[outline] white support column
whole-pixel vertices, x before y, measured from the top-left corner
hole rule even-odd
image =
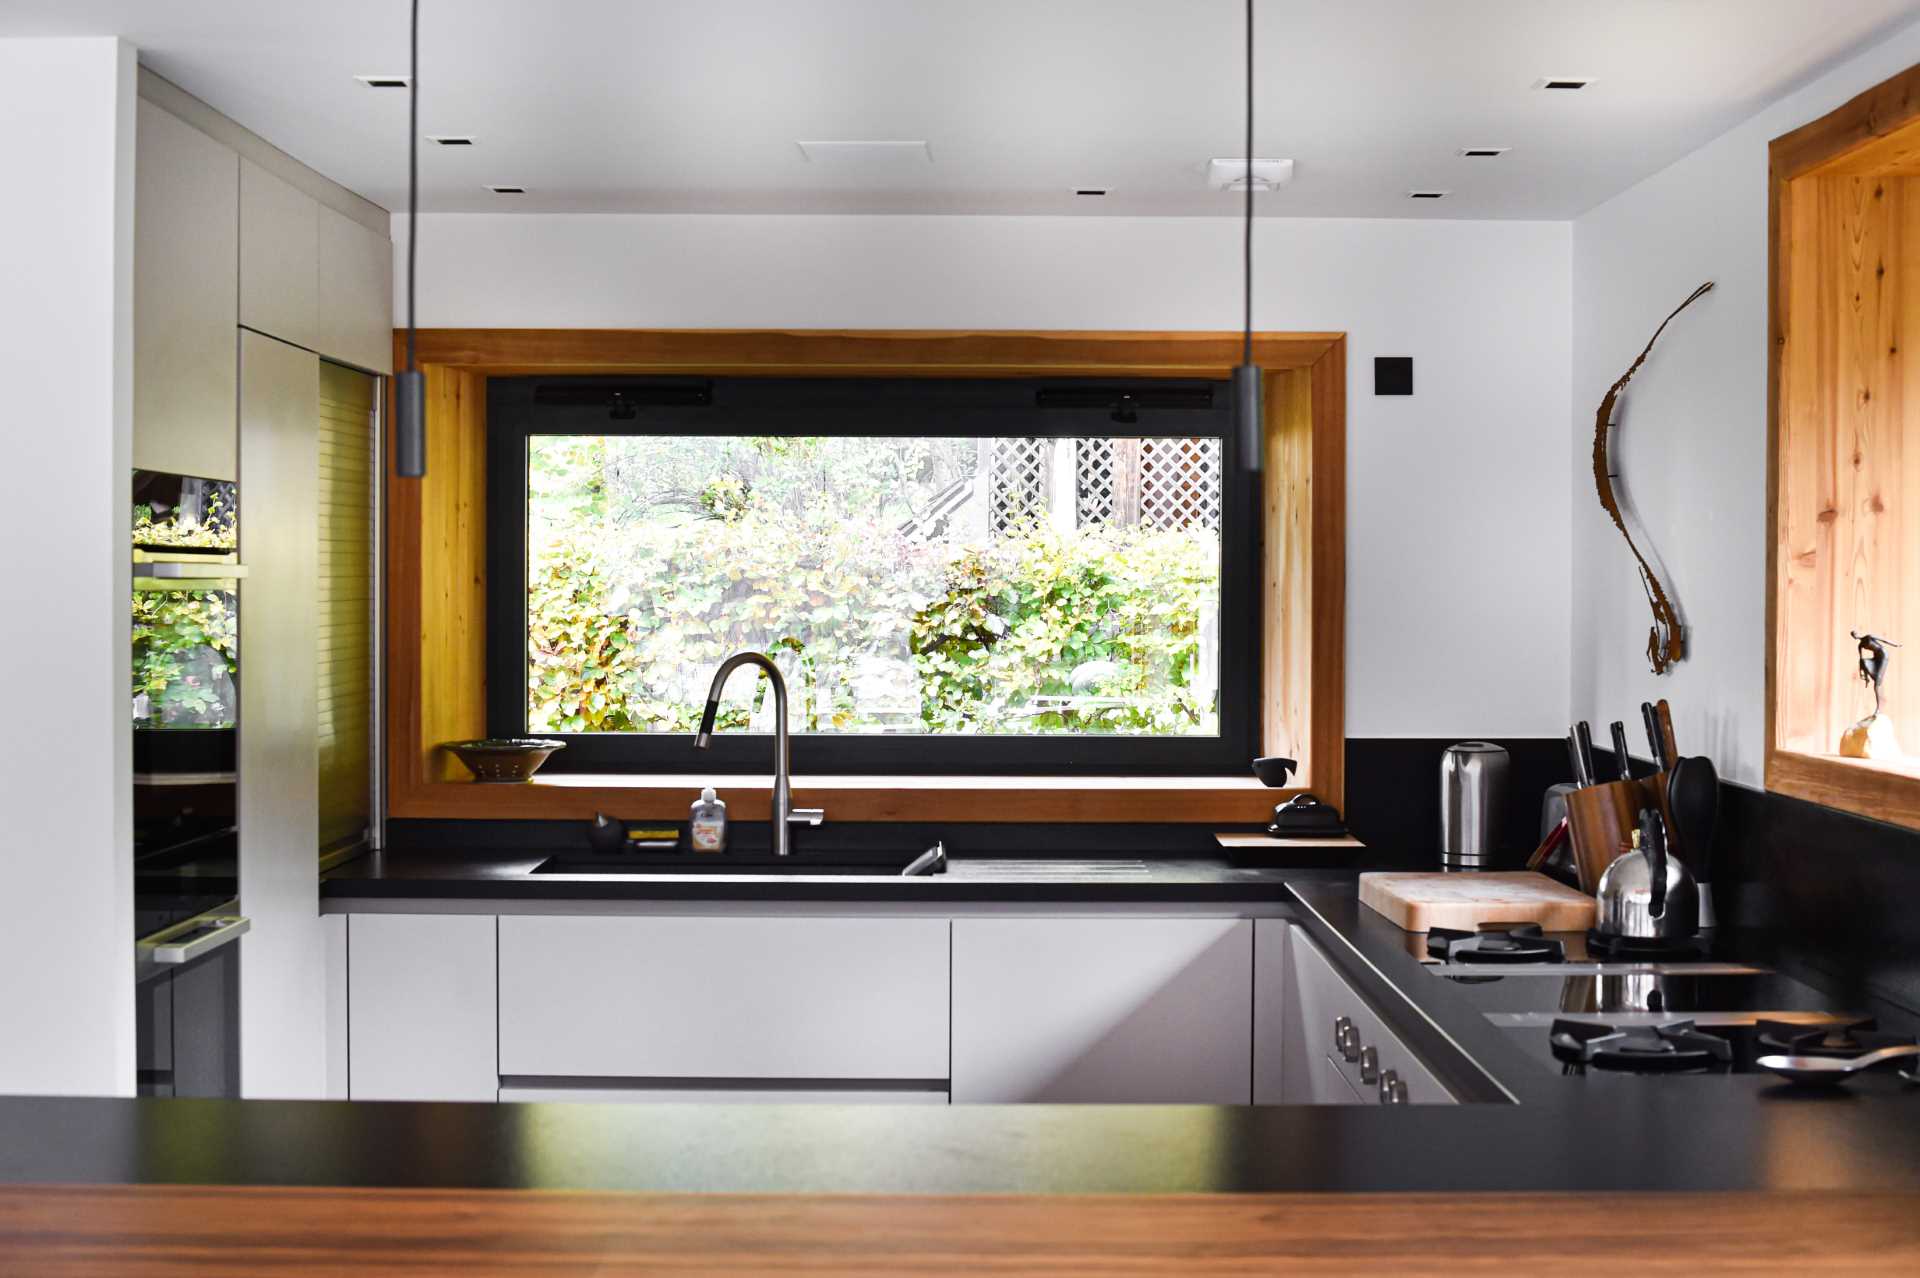
[[[1077,526],[1077,441],[1073,439],[1058,439],[1050,441],[1051,463],[1049,467],[1049,521],[1056,530],[1064,534],[1072,534]]]
[[[9,577],[9,617],[0,634],[0,669],[6,672],[9,743],[0,754],[0,800],[8,816],[0,860],[9,898],[8,941],[13,958],[0,969],[0,1093],[132,1096],[135,1076],[131,846],[130,553],[132,278],[136,69],[134,50],[114,38],[0,40],[0,167],[8,191],[0,213],[0,381],[9,393],[2,428],[9,451],[0,533],[15,550]]]

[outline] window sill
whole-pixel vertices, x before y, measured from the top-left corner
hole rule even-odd
[[[1765,778],[1767,790],[1890,823],[1920,830],[1920,758],[1909,757],[1894,761],[1877,761],[1777,749],[1769,753]]]
[[[1253,823],[1269,821],[1273,806],[1304,788],[1269,789],[1251,777],[804,776],[794,780],[794,805],[824,808],[828,821],[1081,822]],[[435,781],[394,800],[392,816],[403,818],[456,819],[588,819],[601,810],[629,820],[683,820],[703,785],[714,784],[736,820],[765,820],[770,809],[770,775],[551,774],[522,785]]]

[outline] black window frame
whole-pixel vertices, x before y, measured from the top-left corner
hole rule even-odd
[[[490,378],[487,385],[486,707],[489,736],[526,737],[528,441],[534,435],[579,434],[615,435],[1006,436],[1056,438],[1219,437],[1222,449],[1222,484],[1219,733],[1208,737],[793,733],[796,769],[824,775],[1203,776],[1241,775],[1259,751],[1262,528],[1259,476],[1241,465],[1227,382],[1198,379],[517,376]],[[568,743],[544,768],[548,773],[763,774],[772,770],[769,735],[727,731],[702,752],[688,735],[625,733],[539,734]],[[740,696],[748,671],[729,683],[729,695]]]

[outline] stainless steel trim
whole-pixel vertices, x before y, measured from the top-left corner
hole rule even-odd
[[[250,930],[250,921],[246,916],[213,913],[197,916],[136,942],[138,951],[156,965],[177,965],[186,963],[233,942]],[[210,924],[221,924],[214,930],[176,944],[170,940],[196,931]]]
[[[249,576],[249,567],[240,564],[201,559],[197,561],[174,560],[135,562],[131,566],[134,579],[163,579],[171,581],[234,580]]]
[[[387,390],[390,378],[383,376],[376,378],[372,459],[373,477],[372,492],[373,526],[370,533],[373,556],[370,603],[373,613],[370,629],[371,739],[370,763],[372,774],[369,796],[369,842],[372,849],[379,850],[386,846],[387,802],[386,773],[387,750],[386,681],[386,522],[384,516],[387,493],[386,484]]]

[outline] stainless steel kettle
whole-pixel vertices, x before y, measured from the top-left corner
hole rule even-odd
[[[1598,921],[1595,931],[1605,936],[1644,940],[1678,940],[1696,935],[1699,919],[1698,889],[1691,871],[1667,851],[1665,825],[1657,809],[1649,808],[1641,813],[1639,827],[1634,836],[1634,848],[1613,860],[1603,873],[1598,886]]]

